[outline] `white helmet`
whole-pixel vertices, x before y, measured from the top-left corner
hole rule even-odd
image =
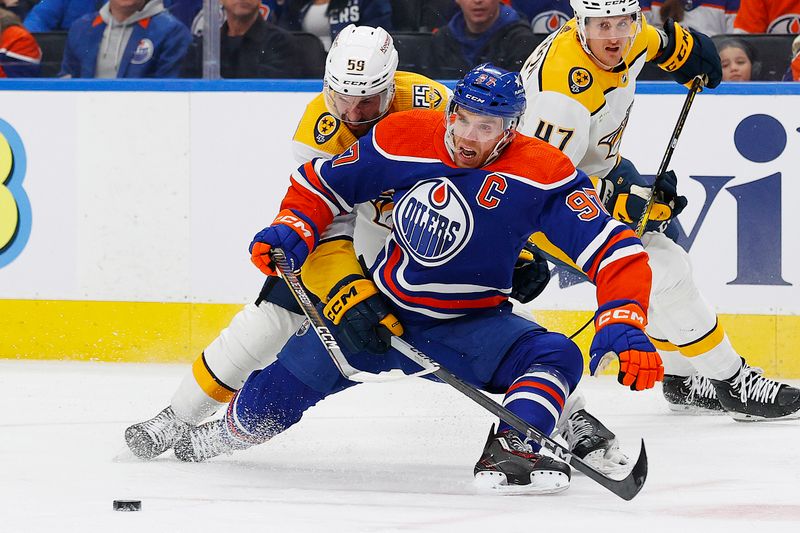
[[[587,18],[598,17],[614,17],[629,15],[632,23],[627,30],[623,29],[623,33],[613,34],[604,38],[612,38],[629,37],[629,48],[641,29],[641,10],[638,0],[569,0],[575,14],[577,23],[579,40],[585,51],[602,65],[612,69],[615,65],[605,65],[597,59],[590,49],[587,42],[588,39],[605,37],[591,35],[591,31],[587,31]]]
[[[350,24],[341,31],[332,44],[327,56],[323,91],[329,112],[346,123],[356,124],[370,122],[378,119],[386,113],[394,97],[395,89],[394,77],[398,64],[398,54],[394,46],[392,36],[381,27],[357,26]],[[372,115],[377,108],[377,116],[361,116],[360,111],[355,111],[359,103],[373,96],[378,98],[370,100],[378,106],[371,106],[368,115]],[[348,118],[348,110],[356,116]]]

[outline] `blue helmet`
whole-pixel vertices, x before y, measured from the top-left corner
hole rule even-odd
[[[452,157],[456,150],[456,138],[470,138],[462,133],[458,133],[458,109],[462,108],[467,111],[480,115],[500,118],[502,123],[495,132],[487,132],[488,137],[477,133],[475,138],[484,138],[481,140],[496,140],[496,144],[483,165],[487,165],[496,159],[507,145],[514,139],[516,128],[526,108],[525,90],[519,73],[505,70],[487,63],[478,66],[467,73],[465,77],[456,84],[453,94],[449,100],[445,114],[445,144]]]
[[[520,74],[516,72],[512,72],[496,67],[489,63],[485,63],[474,68],[466,74],[464,78],[457,83],[450,103],[462,106],[474,112],[481,114],[506,118],[518,118],[522,116],[526,107],[525,93]]]

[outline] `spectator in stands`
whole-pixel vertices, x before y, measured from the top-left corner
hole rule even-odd
[[[511,0],[510,5],[526,19],[530,22],[533,33],[538,34],[547,34],[557,31],[563,24],[574,16],[574,11],[570,5],[570,0]]]
[[[754,49],[748,44],[740,39],[731,38],[727,38],[717,42],[717,49],[720,57],[723,73],[723,81],[750,81],[757,78],[758,70]]]
[[[771,33],[800,34],[800,0],[740,0],[740,8],[734,22],[734,27],[737,32],[750,33]]]
[[[792,58],[791,63],[787,71],[782,80],[783,81],[800,81],[800,35],[793,40],[792,47]]]
[[[274,24],[278,24],[278,16],[285,0],[261,0],[259,8],[259,13],[264,20]],[[205,24],[204,10],[201,6],[194,19],[189,27],[193,36],[202,36]],[[220,25],[225,22],[226,12],[220,0],[219,8],[221,16],[220,19]]]
[[[529,25],[523,21],[517,12],[508,6],[501,4],[499,0],[455,0],[461,9],[450,21],[447,25],[436,29],[431,42],[431,53],[432,77],[449,78],[454,79],[463,77],[465,73],[475,66],[487,62],[509,70],[519,71],[524,62],[534,49],[535,41]]]
[[[103,0],[41,0],[31,9],[28,15],[24,20],[24,24],[28,30],[34,33],[40,32],[61,31],[69,30],[73,22],[83,15],[98,11],[106,1]],[[188,28],[203,5],[203,0],[162,0],[165,7]],[[34,0],[19,0],[33,3]],[[14,0],[0,0],[8,2]]]
[[[226,20],[221,29],[220,56],[220,73],[222,78],[289,78],[298,77],[299,62],[294,53],[291,33],[265,21],[260,11],[261,0],[221,0]],[[203,58],[202,37],[195,37],[184,63],[183,76],[197,78],[202,77],[202,62]]]
[[[733,23],[739,9],[740,0],[639,0],[642,11],[648,23],[659,27],[663,26],[663,22],[670,18],[678,22],[684,27],[690,28],[710,36],[733,33]]]
[[[0,0],[0,9],[4,9],[13,13],[23,20],[27,14],[36,3],[36,0]]]
[[[0,78],[21,77],[35,77],[39,75],[41,58],[42,54],[40,49],[34,38],[22,25],[21,19],[13,12],[0,8]]]
[[[110,0],[97,11],[83,16],[73,23],[68,34],[60,76],[79,78],[170,78],[179,76],[181,64],[191,41],[189,29],[167,12],[161,0]]]
[[[55,31],[67,31],[77,19],[86,14],[95,12],[101,7],[103,2],[99,0],[40,0],[30,11],[24,21],[25,26],[31,33]]]
[[[318,36],[322,42],[326,51],[330,49],[330,45],[340,31],[349,24],[364,25],[375,27],[379,26],[388,31],[392,31],[392,10],[390,0],[285,0],[280,20],[280,25],[289,30],[307,32]]]

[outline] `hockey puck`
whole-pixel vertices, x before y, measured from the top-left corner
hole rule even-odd
[[[126,512],[139,511],[141,510],[141,500],[113,500],[113,509],[116,511],[122,511]]]

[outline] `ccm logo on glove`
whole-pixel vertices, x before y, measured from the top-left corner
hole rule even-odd
[[[597,330],[610,323],[622,323],[643,329],[646,324],[646,319],[641,312],[641,309],[636,304],[629,304],[622,307],[611,309],[600,313],[596,319],[596,328]]]
[[[292,227],[301,232],[304,239],[308,239],[313,236],[313,232],[309,230],[305,222],[301,219],[293,215],[287,214],[283,215],[279,215],[274,221],[273,224],[278,223],[284,224]]]

